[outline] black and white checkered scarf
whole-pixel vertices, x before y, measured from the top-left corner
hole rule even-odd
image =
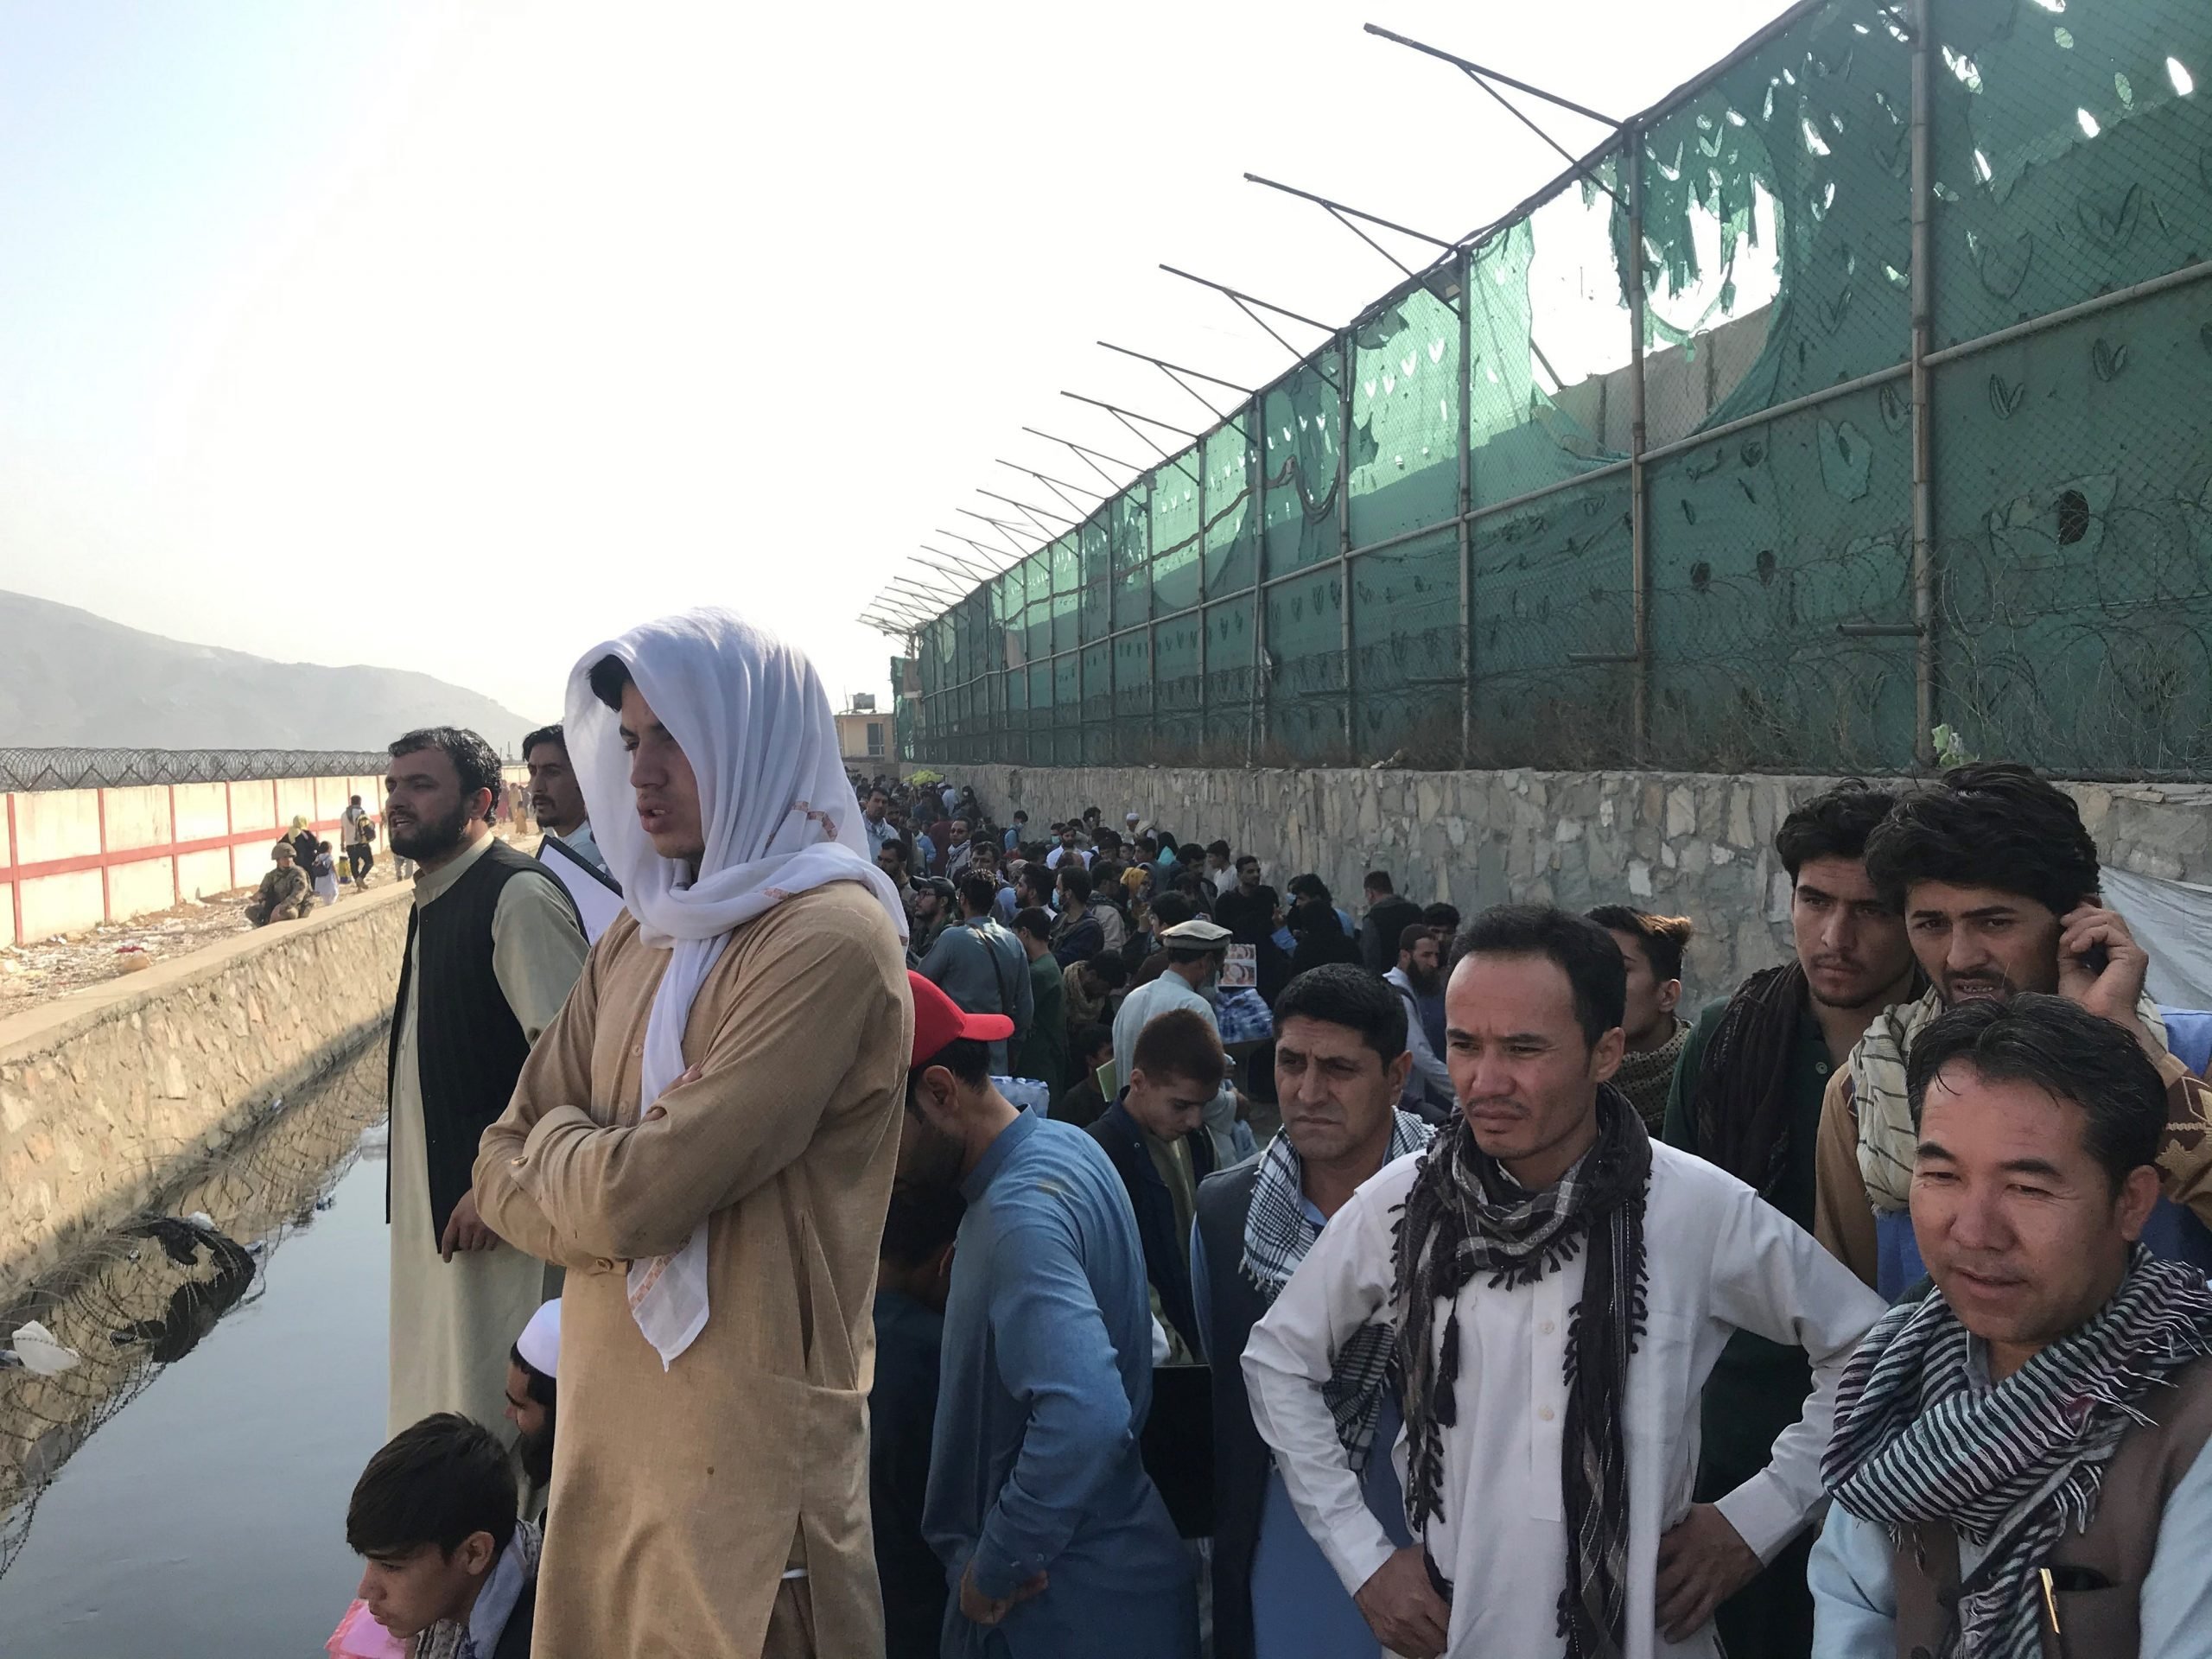
[[[2212,1294],[2198,1269],[2155,1259],[2139,1243],[2120,1288],[2098,1315],[1993,1387],[1976,1387],[1969,1369],[1969,1333],[1939,1294],[1894,1307],[1869,1332],[1846,1369],[1822,1475],[1837,1503],[1902,1541],[1908,1529],[1923,1523],[1947,1526],[1987,1553],[1961,1584],[1958,1620],[1937,1659],[2037,1659],[2044,1611],[2036,1573],[2064,1534],[2086,1529],[2096,1512],[2103,1467],[2128,1429],[2147,1420],[2139,1402],[2176,1370],[2212,1351]]]
[[[1652,1154],[1648,1134],[1635,1108],[1616,1089],[1599,1088],[1597,1143],[1553,1186],[1529,1192],[1478,1149],[1464,1117],[1439,1133],[1406,1199],[1396,1236],[1395,1304],[1404,1310],[1399,1338],[1408,1442],[1408,1519],[1416,1534],[1443,1514],[1444,1431],[1454,1426],[1460,1342],[1456,1302],[1461,1290],[1484,1274],[1491,1288],[1529,1287],[1573,1259],[1586,1236],[1592,1241],[1581,1297],[1572,1311],[1564,1359],[1568,1393],[1560,1470],[1568,1554],[1558,1615],[1567,1659],[1617,1659],[1625,1649],[1628,1528],[1627,1461],[1623,1435],[1628,1364],[1644,1327],[1646,1269],[1643,1222]],[[1440,1307],[1446,1312],[1441,1342],[1433,1338]]]
[[[1245,1230],[1241,1272],[1271,1304],[1319,1236],[1320,1226],[1307,1217],[1302,1195],[1302,1161],[1286,1134],[1278,1134],[1268,1145],[1255,1172]],[[1363,1325],[1338,1350],[1322,1393],[1333,1414],[1337,1433],[1355,1472],[1364,1471],[1394,1356],[1395,1328],[1387,1318]],[[1434,1130],[1418,1116],[1395,1110],[1385,1164],[1427,1146]]]

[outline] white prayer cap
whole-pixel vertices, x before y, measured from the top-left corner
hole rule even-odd
[[[543,1304],[532,1316],[515,1344],[524,1362],[544,1376],[557,1378],[560,1338],[561,1300],[556,1298]]]

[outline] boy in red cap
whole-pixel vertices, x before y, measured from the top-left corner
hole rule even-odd
[[[965,1014],[931,982],[911,976],[916,1026],[897,1176],[901,1185],[957,1186],[967,1205],[957,1236],[944,1328],[944,1358],[924,1529],[956,1589],[946,1614],[943,1653],[1058,1659],[1197,1659],[1196,1586],[1173,1522],[1142,1465],[1138,1443],[1150,1406],[1153,1332],[1143,1256],[1122,1185],[1102,1148],[1084,1131],[1015,1108],[990,1083],[988,1045],[1011,1033],[1007,1018]]]

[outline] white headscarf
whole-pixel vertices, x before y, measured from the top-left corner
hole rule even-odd
[[[686,1070],[681,1046],[691,1005],[733,931],[791,896],[835,881],[861,881],[882,905],[903,941],[908,928],[897,890],[870,859],[854,791],[843,769],[830,703],[811,664],[804,655],[722,609],[699,609],[654,620],[585,652],[570,674],[565,709],[567,744],[595,836],[646,945],[672,953],[652,1006],[642,1058],[640,1115]],[[591,668],[607,656],[619,659],[694,768],[705,848],[697,873],[655,852],[636,814],[618,714],[599,700],[588,684]],[[708,1226],[703,1221],[676,1255],[629,1264],[629,1300],[639,1326],[668,1367],[694,1340],[708,1319]]]

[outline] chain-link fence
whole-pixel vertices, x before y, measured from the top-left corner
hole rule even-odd
[[[2212,774],[2212,9],[2200,1],[1813,0],[1649,112],[1528,206],[1376,303],[1335,340],[1057,541],[946,612],[917,635],[920,694],[901,698],[897,725],[909,758],[938,763],[1318,762],[1892,771],[1932,761],[1941,724],[1967,750],[2083,775]]]
[[[36,1319],[82,1357],[73,1369],[48,1376],[18,1369],[0,1369],[0,1574],[6,1572],[28,1540],[37,1499],[88,1436],[143,1391],[164,1366],[185,1357],[219,1320],[259,1298],[268,1263],[288,1238],[309,1225],[362,1149],[364,1132],[384,1116],[383,1044],[373,1037],[287,1104],[273,1102],[266,1121],[213,1158],[194,1163],[189,1147],[146,1155],[147,1189],[163,1195],[138,1216],[79,1248],[0,1318],[0,1332]]]
[[[30,791],[294,779],[382,776],[390,758],[384,751],[322,752],[238,749],[168,750],[65,748],[0,748],[0,791]]]

